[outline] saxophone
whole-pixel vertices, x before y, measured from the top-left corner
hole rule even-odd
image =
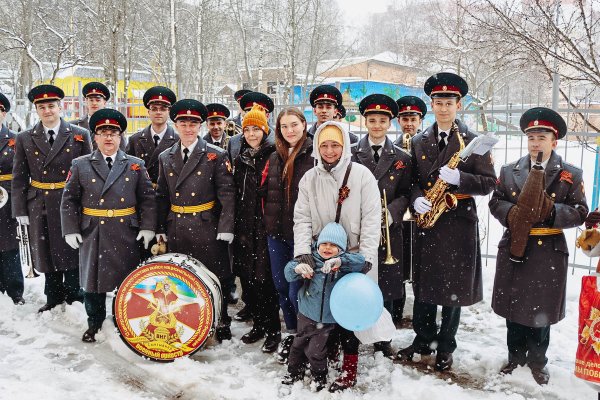
[[[449,186],[448,183],[438,178],[433,187],[429,190],[425,192],[425,198],[431,202],[432,206],[431,210],[423,214],[417,215],[416,220],[417,225],[421,228],[426,229],[431,229],[444,212],[455,209],[459,201],[454,194],[446,192]],[[461,160],[460,155],[465,146],[462,138],[458,130],[456,123],[453,123],[451,131],[458,139],[459,143],[459,150],[452,156],[447,165],[450,169],[455,169]]]

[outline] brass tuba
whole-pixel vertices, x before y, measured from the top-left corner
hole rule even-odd
[[[438,177],[433,187],[429,190],[425,192],[425,198],[431,202],[432,206],[431,210],[425,213],[417,215],[416,220],[417,225],[421,228],[427,229],[431,229],[444,212],[455,209],[458,201],[455,195],[447,192],[449,184]],[[450,169],[455,169],[461,160],[460,155],[465,146],[462,138],[458,130],[457,124],[453,121],[450,138],[453,133],[457,138],[459,142],[459,150],[452,156],[447,165]]]

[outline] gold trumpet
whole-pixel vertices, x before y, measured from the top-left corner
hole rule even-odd
[[[26,269],[28,272],[25,278],[34,278],[40,275],[35,271],[32,258],[29,237],[28,229],[28,225],[18,222],[17,237],[19,242],[19,246],[20,260],[22,269]]]
[[[386,191],[384,188],[383,193],[382,205],[383,209],[383,225],[382,229],[384,230],[384,237],[381,239],[385,241],[386,249],[386,257],[382,264],[390,265],[398,263],[399,260],[394,257],[391,252],[391,243],[389,230],[388,217],[388,212]]]

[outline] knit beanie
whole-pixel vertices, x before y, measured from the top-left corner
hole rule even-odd
[[[328,125],[322,129],[319,133],[318,138],[318,147],[320,147],[322,143],[328,140],[331,140],[336,142],[343,146],[344,145],[343,138],[343,134],[341,130],[337,126],[333,125]]]
[[[247,112],[243,118],[242,125],[242,130],[247,126],[257,126],[266,133],[267,135],[269,131],[269,127],[267,121],[266,112],[264,108],[257,104],[255,104],[250,111]]]
[[[330,222],[323,228],[318,237],[317,243],[317,247],[321,244],[326,242],[335,244],[342,250],[340,251],[345,251],[347,246],[347,236],[346,232],[342,226],[338,223]]]

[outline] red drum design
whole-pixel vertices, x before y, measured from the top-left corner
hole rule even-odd
[[[113,313],[116,325],[124,342],[135,352],[154,361],[171,361],[176,358],[192,354],[203,346],[208,337],[212,335],[220,319],[221,305],[221,289],[219,281],[204,265],[194,258],[180,254],[170,253],[152,257],[127,276],[119,288],[113,302]]]

